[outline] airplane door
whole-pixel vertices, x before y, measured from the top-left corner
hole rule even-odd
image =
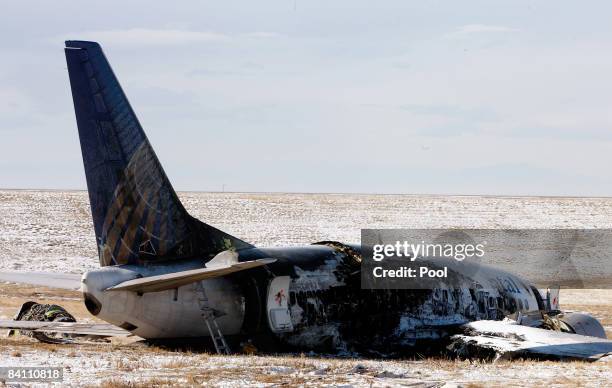
[[[560,310],[559,297],[560,290],[560,286],[556,285],[552,286],[550,286],[547,290],[547,310],[550,311],[555,311]]]
[[[293,327],[291,319],[288,300],[289,296],[289,285],[291,280],[289,276],[282,276],[276,277],[269,284],[267,300],[267,312],[270,329],[275,333],[289,332],[293,331]]]

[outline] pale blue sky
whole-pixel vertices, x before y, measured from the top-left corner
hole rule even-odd
[[[262,191],[498,194],[612,196],[612,12],[610,2],[540,1],[273,1],[182,1],[171,7],[154,5],[149,1],[125,2],[104,1],[85,6],[75,1],[5,2],[2,7],[0,27],[0,188],[86,188],[63,51],[64,38],[100,41],[176,190],[207,190]]]

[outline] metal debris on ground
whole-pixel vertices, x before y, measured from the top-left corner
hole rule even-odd
[[[60,306],[55,304],[40,304],[32,301],[28,301],[23,304],[17,313],[14,319],[24,321],[57,322],[76,322],[76,319],[67,310]],[[75,335],[20,330],[19,334],[30,336],[42,342],[51,343],[62,343],[67,342],[68,338],[71,338]],[[7,335],[11,336],[17,332],[11,329]]]

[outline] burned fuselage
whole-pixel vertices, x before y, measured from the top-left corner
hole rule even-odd
[[[408,353],[414,345],[432,343],[453,333],[458,326],[476,320],[499,320],[510,314],[535,312],[545,309],[538,290],[517,277],[506,272],[483,266],[478,273],[461,273],[456,267],[448,273],[455,278],[454,287],[441,281],[434,289],[363,289],[361,282],[361,255],[359,247],[333,242],[324,242],[302,247],[241,249],[234,252],[238,262],[249,262],[262,259],[274,259],[267,265],[158,292],[111,291],[112,286],[130,279],[147,279],[161,274],[193,270],[206,266],[201,260],[176,261],[172,266],[162,265],[135,266],[129,265],[111,266],[88,272],[82,279],[86,304],[90,312],[99,318],[124,328],[144,338],[179,338],[212,336],[202,316],[201,296],[205,294],[207,309],[211,311],[223,335],[244,340],[252,340],[257,348],[274,350],[279,344],[295,349],[334,352],[368,352],[381,355]]]
[[[466,275],[462,287],[449,287],[441,281],[438,288],[406,290],[396,289],[372,290],[361,288],[361,255],[358,246],[351,246],[335,242],[323,242],[309,246],[292,248],[248,249],[239,251],[239,261],[273,257],[277,261],[265,267],[237,275],[233,280],[243,284],[245,296],[245,315],[242,334],[254,336],[266,332],[285,344],[297,348],[341,352],[374,352],[378,354],[395,354],[405,352],[415,345],[434,341],[447,336],[459,326],[471,321],[486,319],[498,320],[512,313],[538,311],[544,307],[537,289],[511,274],[490,268],[483,271],[476,277]],[[453,276],[463,276],[460,272]]]

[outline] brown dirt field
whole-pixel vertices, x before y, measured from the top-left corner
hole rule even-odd
[[[243,355],[221,356],[204,353],[183,352],[145,345],[135,339],[105,343],[82,343],[70,345],[42,344],[28,337],[0,338],[0,365],[39,365],[60,366],[64,367],[64,384],[76,386],[125,387],[197,386],[313,386],[336,385],[385,387],[398,386],[440,386],[446,383],[467,387],[494,386],[521,386],[533,384],[564,387],[599,386],[612,384],[612,362],[585,363],[581,362],[503,361],[494,364],[440,359],[382,361],[378,360],[329,358],[290,355],[250,356]],[[0,317],[10,318],[22,303],[28,300],[64,305],[79,320],[99,321],[87,312],[77,291],[56,290],[44,287],[0,284]],[[609,328],[612,323],[612,290],[562,290],[561,301],[564,308],[590,312],[597,316]]]

